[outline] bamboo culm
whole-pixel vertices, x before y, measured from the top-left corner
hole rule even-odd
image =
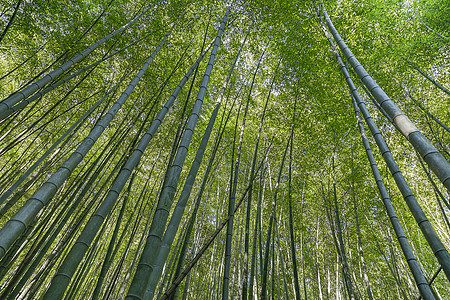
[[[175,191],[188,149],[200,112],[215,59],[219,46],[221,37],[231,7],[227,7],[225,15],[222,21],[217,35],[214,44],[198,95],[193,107],[192,112],[181,140],[179,148],[170,171],[167,184],[162,190],[151,226],[136,272],[134,276],[127,294],[126,299],[141,299],[144,295],[149,279],[151,266],[153,266],[156,255],[160,247],[163,233],[165,228],[170,208],[172,204]]]
[[[289,167],[288,188],[289,210],[289,225],[290,247],[292,258],[294,281],[295,300],[301,300],[301,296],[299,284],[297,265],[297,261],[295,247],[295,241],[293,225],[292,197],[292,162],[293,142],[295,125],[296,109],[297,99],[296,97],[294,104],[291,132],[290,136],[289,157]]]
[[[180,223],[195,180],[212,130],[216,119],[220,104],[217,104],[210,118],[210,120],[206,129],[194,160],[174,211],[164,234],[161,244],[160,250],[155,261],[155,265],[153,266],[146,292],[145,299],[152,299],[165,262],[168,255],[176,233]]]
[[[448,279],[450,280],[450,255],[427,218],[408,185],[396,163],[387,145],[373,120],[369,114],[355,87],[345,66],[338,55],[337,51],[334,51],[340,68],[343,73],[351,92],[355,99],[368,125],[384,159],[390,170],[410,210],[432,250],[441,265]],[[332,25],[331,21],[324,10],[325,17],[329,28],[344,53],[347,59],[353,67],[358,76],[365,72],[366,76],[362,80],[380,104],[386,111],[397,126],[403,131],[405,124],[409,124],[410,122],[404,114],[399,114],[400,110],[395,105],[387,96],[382,103],[377,97],[382,94],[386,95],[374,82],[362,67],[342,40]],[[442,174],[446,174],[446,165],[448,165],[449,177],[450,178],[450,165],[440,153],[430,144],[434,149],[424,159],[429,165],[432,170],[436,171],[432,164],[430,164],[428,158],[432,156],[435,158],[439,157],[443,158],[433,161],[436,162],[440,161],[444,164],[438,167],[443,169],[444,173],[435,174],[442,180]],[[410,134],[409,139],[413,136],[417,137],[422,134],[417,130]],[[425,147],[417,150],[423,157]],[[447,188],[446,182],[450,185],[450,180],[445,180],[443,182]],[[377,86],[373,87],[367,83],[375,84]],[[393,110],[398,113],[392,115]]]
[[[131,172],[138,164],[146,148],[156,132],[159,126],[162,122],[166,114],[183,87],[204,56],[204,52],[189,70],[175,90],[154,121],[147,132],[142,138],[137,148],[133,152],[123,168],[121,170],[113,184],[107,196],[95,214],[85,227],[77,242],[68,254],[69,260],[63,263],[57,275],[54,279],[51,288],[54,284],[53,292],[50,288],[46,295],[50,299],[55,299],[57,294],[61,293],[61,286],[69,284],[68,277],[75,272],[76,268],[81,261],[87,249],[86,245],[90,245],[101,225],[113,207]]]
[[[182,271],[178,277],[174,279],[170,287],[162,296],[159,300],[164,300],[168,299],[174,293],[178,286],[182,281],[190,272],[190,271],[195,265],[205,252],[220,232],[225,226],[229,220],[229,214],[226,219],[221,223],[208,240],[197,253],[194,257],[189,263],[187,267]],[[240,206],[246,198],[249,189],[248,185],[240,200],[236,206],[234,212],[238,210]],[[269,152],[272,143],[270,143],[262,160],[258,168],[256,173],[258,173],[264,162]],[[250,178],[251,182],[256,178]]]
[[[377,145],[381,139],[385,145],[384,149],[388,149],[375,124],[371,118],[354,85],[337,51],[334,51],[339,66],[348,84],[350,89],[358,125],[367,156],[371,165],[372,171],[386,209],[390,221],[393,226],[399,242],[406,259],[407,259],[408,265],[415,279],[420,292],[424,297],[426,299],[434,299],[432,292],[414,255],[405,234],[397,217],[388,193],[384,185],[368,141],[366,137],[364,127],[360,119],[358,105],[362,112],[373,134],[377,141]],[[383,152],[383,156],[386,160],[386,152],[391,156],[388,150]],[[335,44],[331,44],[332,48]]]
[[[21,175],[17,181],[1,195],[0,200],[0,205],[8,198],[38,166],[42,163],[71,132],[89,116],[90,116],[95,109],[112,93],[117,89],[124,80],[128,77],[131,72],[122,77],[116,85],[112,88],[99,100],[87,111],[68,129],[64,132],[40,158],[25,172]]]
[[[438,88],[450,96],[450,92],[447,88],[443,86],[439,83],[436,80],[426,73],[415,64],[407,58],[403,57],[404,60],[406,61],[416,70],[424,77],[432,83]]]
[[[111,38],[115,36],[126,29],[140,18],[153,7],[149,7],[129,22],[118,29],[99,40],[84,50],[80,53],[70,59],[65,63],[49,73],[37,81],[33,83],[27,87],[12,95],[3,100],[0,104],[0,114],[9,109],[14,105],[20,101],[28,97],[33,93],[42,88],[51,81],[56,78],[68,69],[73,65],[81,60],[102,44]]]
[[[244,132],[247,114],[252,92],[255,81],[256,76],[265,53],[264,50],[259,59],[254,72],[249,91],[248,95],[241,128],[239,143],[234,172],[234,181],[232,185],[231,193],[229,201],[229,209],[230,219],[227,225],[227,235],[225,249],[225,263],[223,285],[223,292],[222,299],[227,300],[229,296],[229,279],[231,256],[231,250],[233,227],[234,214],[233,214],[235,203],[237,185],[238,179],[240,160],[242,148]],[[251,192],[252,187],[251,186],[249,190],[249,196]],[[252,186],[252,181],[251,181],[250,185]]]
[[[380,87],[359,62],[345,43],[335,28],[324,8],[323,12],[328,27],[336,42],[346,58],[362,82],[366,85],[370,92],[394,122],[397,126],[399,130],[419,153],[446,188],[450,191],[450,164],[443,156],[417,128]],[[450,267],[446,272],[444,266],[444,271],[450,279]]]
[[[278,189],[281,181],[282,173],[287,153],[289,148],[291,135],[289,137],[285,149],[282,159],[278,175],[277,183],[275,187],[271,209],[271,213],[269,219],[269,223],[268,232],[266,240],[264,258],[262,273],[261,286],[261,299],[266,299],[267,281],[268,263],[269,257],[269,253],[271,238],[271,234],[274,229],[274,225],[273,224],[276,217],[276,208],[278,192]]]
[[[14,9],[14,11],[11,17],[3,31],[0,35],[0,42],[2,41],[8,30],[12,24],[19,9],[20,5],[22,1],[23,0],[18,0],[18,1]]]
[[[86,71],[91,69],[97,66],[103,62],[116,55],[122,52],[128,48],[143,40],[148,37],[151,33],[147,35],[108,55],[85,67],[78,71],[73,73],[62,79],[54,83],[20,102],[4,111],[0,113],[0,120],[5,118],[17,111],[22,109],[32,102],[42,97],[47,93],[68,82],[72,79],[78,76]]]

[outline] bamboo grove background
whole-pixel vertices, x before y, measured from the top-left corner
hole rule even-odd
[[[450,195],[450,138],[449,9],[445,1],[230,1],[63,1],[1,1],[0,6],[0,201],[0,294],[2,299],[234,299],[419,299],[449,299]],[[374,93],[376,82],[391,99],[380,101]],[[371,76],[361,75],[352,54]]]

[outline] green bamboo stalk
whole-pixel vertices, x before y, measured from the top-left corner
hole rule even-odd
[[[271,208],[271,213],[269,219],[269,224],[265,247],[264,259],[262,271],[261,288],[261,299],[266,299],[267,281],[268,263],[269,257],[269,253],[271,238],[271,234],[273,230],[273,226],[274,220],[276,216],[276,208],[278,192],[279,185],[281,181],[281,177],[286,156],[289,148],[290,142],[290,138],[289,136],[285,149],[278,174],[277,183],[275,187]]]
[[[83,122],[92,114],[95,109],[112,93],[116,90],[125,79],[129,76],[131,72],[129,72],[119,80],[119,82],[112,88],[87,111],[79,118],[78,118],[76,122],[60,136],[44,154],[42,154],[38,160],[20,176],[18,180],[1,195],[0,200],[0,205],[10,196],[37,167],[54,151],[59,144]]]
[[[259,222],[261,211],[261,192],[258,198],[257,211],[257,219],[255,223],[255,227],[253,240],[252,259],[252,268],[250,274],[248,288],[247,285],[247,278],[246,271],[248,268],[246,260],[244,256],[244,273],[243,292],[242,298],[246,299],[248,289],[248,299],[252,300],[253,294],[253,284],[255,264],[256,254],[256,246],[257,244],[256,239],[257,235],[256,234]],[[256,143],[252,161],[252,168],[250,174],[250,178],[254,177],[255,172],[255,168],[257,155],[259,144],[261,134],[266,111],[269,100],[274,86],[276,74],[281,60],[275,70],[271,83],[267,97],[265,103],[262,114]],[[244,249],[244,255],[245,257],[246,253],[248,257],[248,245],[249,239],[248,235],[249,227],[249,217],[251,206],[251,197],[253,189],[253,184],[254,183],[250,182],[249,194],[248,198],[247,207],[247,214],[248,224],[246,223],[246,235],[247,235],[245,243],[247,244],[247,248]]]
[[[48,237],[42,239],[42,244],[37,247],[38,252],[33,256],[31,264],[26,272],[18,284],[14,285],[14,289],[8,299],[14,299],[23,287],[25,283],[35,271],[35,269],[42,259],[47,251],[56,239],[65,225],[68,224],[69,219],[77,206],[79,205],[89,189],[98,178],[102,169],[105,168],[110,156],[114,153],[118,146],[117,144],[102,162],[101,161],[102,153],[99,155],[89,168],[88,173],[93,170],[92,176],[82,179],[82,182],[87,182],[79,194],[75,193],[69,198],[68,203],[71,203],[70,208],[67,209],[65,215],[61,214],[52,222],[59,225],[54,230],[47,233]],[[105,152],[109,148],[109,144],[114,140],[112,138],[102,151]],[[71,235],[67,235],[61,239],[64,241]],[[100,191],[104,189],[107,185],[103,185]],[[110,176],[112,176],[116,172],[112,171]],[[93,200],[97,199],[98,197],[94,195]],[[54,256],[53,261],[57,260]],[[59,244],[64,245],[64,242]],[[14,283],[14,280],[9,282]],[[110,180],[106,180],[107,183]]]
[[[225,112],[223,113],[220,128],[222,129],[217,132],[214,143],[214,147],[209,159],[208,164],[203,176],[199,189],[197,193],[193,211],[189,219],[189,224],[187,228],[182,248],[180,253],[176,270],[174,274],[174,279],[179,277],[183,267],[185,258],[188,248],[190,236],[192,232],[202,196],[208,182],[211,171],[217,152],[230,117],[232,111],[234,106],[235,99],[232,106],[228,113],[227,117],[224,122]],[[178,288],[177,287],[172,295],[170,295],[170,299],[177,299]],[[226,100],[228,101],[228,97]]]
[[[189,274],[191,270],[202,256],[214,240],[229,221],[229,214],[226,219],[222,222],[206,242],[197,253],[193,259],[192,259],[188,265],[172,283],[170,287],[163,295],[159,300],[164,300],[168,299],[175,291],[184,278]],[[249,188],[248,185],[240,200],[235,207],[235,213],[240,206],[246,198],[247,193]],[[263,159],[260,164],[256,173],[258,173],[268,155],[272,142],[271,141],[267,149]],[[255,178],[249,179],[254,180]]]
[[[288,188],[289,210],[289,229],[290,241],[292,260],[294,279],[294,286],[295,296],[296,300],[301,300],[301,296],[299,284],[299,280],[297,266],[297,261],[295,247],[295,240],[293,226],[293,222],[292,199],[292,160],[293,144],[295,123],[297,99],[296,97],[294,104],[291,132],[290,135],[289,158],[289,175]]]
[[[105,277],[106,273],[110,266],[111,262],[111,258],[113,255],[114,245],[116,241],[120,227],[125,210],[128,198],[131,192],[131,188],[133,184],[136,172],[133,173],[129,182],[127,192],[122,202],[120,211],[116,221],[116,225],[111,239],[109,243],[106,255],[101,268],[100,274],[98,275],[98,279],[93,292],[92,297],[94,300],[99,298],[100,290]]]
[[[369,279],[363,251],[361,234],[358,213],[358,208],[356,192],[354,178],[355,178],[353,161],[354,157],[353,146],[352,149],[352,157],[351,164],[352,178],[351,187],[354,209],[356,230],[358,246],[357,248],[359,253],[361,263],[363,271],[363,277],[366,285],[367,295],[369,300],[373,300],[373,295]]]
[[[437,118],[432,114],[415,99],[409,91],[408,91],[403,87],[402,87],[404,91],[413,102],[424,112],[432,119],[444,129],[448,132],[450,132],[450,128]]]
[[[191,139],[198,119],[205,94],[219,45],[221,36],[224,29],[227,18],[231,8],[228,6],[226,12],[219,29],[202,82],[198,95],[193,107],[191,116],[188,122],[187,126],[180,143],[179,149],[171,167],[167,185],[163,188],[158,202],[158,206],[155,212],[146,243],[142,253],[141,258],[127,294],[126,299],[142,299],[149,280],[150,272],[156,258],[156,253],[160,247],[162,236],[168,217],[170,207],[172,203],[175,191],[186,156]]]
[[[407,259],[408,265],[415,279],[420,292],[425,299],[435,299],[413,253],[410,245],[405,235],[397,216],[380,174],[368,141],[366,137],[364,128],[359,115],[359,110],[355,100],[352,96],[354,109],[361,135],[362,140],[366,151],[367,156],[371,165],[372,171],[388,215],[395,232],[398,240],[406,259]]]
[[[282,241],[279,230],[278,225],[278,223],[281,223],[281,218],[284,214],[280,214],[280,218],[278,222],[275,222],[276,241],[278,248],[277,246],[278,252],[278,258],[281,262],[282,270],[281,272],[283,276],[283,284],[284,294],[283,298],[289,300],[290,299],[287,282],[287,276],[286,272],[287,268],[285,261],[283,257],[283,254],[281,242]],[[278,300],[282,298],[279,294],[278,296]],[[279,271],[278,274],[280,273]],[[278,278],[279,280],[279,275]]]
[[[19,9],[20,5],[22,1],[23,0],[18,0],[18,1],[14,9],[14,11],[6,26],[3,31],[0,35],[0,42],[1,42],[8,31],[8,30],[12,24]]]
[[[335,121],[333,133],[333,142],[332,165],[332,176],[333,184],[332,182],[333,194],[334,220],[336,224],[336,228],[335,232],[337,233],[336,247],[339,248],[338,254],[342,265],[342,269],[348,293],[349,299],[358,299],[358,296],[354,289],[347,257],[347,252],[345,247],[341,224],[339,213],[339,208],[337,200],[336,180],[335,175],[335,167],[336,145],[336,119]]]
[[[446,188],[450,191],[450,164],[442,155],[416,127],[410,120],[397,106],[379,86],[359,62],[345,43],[338,33],[325,10],[323,11],[327,25],[330,31],[347,60],[351,65],[359,77],[382,107],[388,114],[397,126],[399,130],[407,139],[419,153]],[[450,281],[450,257],[446,251],[440,248],[433,250],[436,256],[446,256],[446,260],[448,261],[449,267],[443,267],[447,277]],[[444,254],[440,254],[439,251],[444,251]]]
[[[434,229],[424,213],[408,185],[396,163],[387,145],[370,115],[355,86],[337,51],[334,52],[340,68],[349,87],[354,100],[361,111],[368,125],[384,159],[390,170],[410,210],[437,259],[442,266],[447,277],[450,281],[450,256],[446,248],[437,235]],[[417,284],[424,287],[423,293],[432,294],[419,268],[416,274],[413,274]],[[412,271],[416,272],[417,267],[412,267]],[[399,127],[401,126],[392,118]],[[332,21],[327,18],[328,23]],[[334,29],[335,34],[338,33]],[[343,43],[342,39],[339,40]],[[358,73],[357,69],[354,70]],[[379,104],[383,107],[382,103]]]
[[[0,113],[0,120],[5,118],[14,113],[22,109],[32,102],[37,100],[43,97],[47,93],[70,81],[72,79],[87,71],[92,69],[104,62],[110,58],[124,51],[128,48],[134,45],[150,36],[154,32],[152,32],[137,40],[108,55],[104,55],[104,57],[78,71],[71,74],[50,85],[46,87],[20,102],[4,111]]]
[[[149,7],[140,14],[134,18],[129,22],[118,29],[102,38],[75,56],[70,59],[65,63],[49,73],[37,81],[33,83],[27,87],[12,95],[4,99],[0,104],[0,114],[7,110],[20,101],[28,97],[33,93],[42,88],[51,81],[55,79],[73,65],[80,61],[84,58],[99,46],[111,38],[115,36],[123,31],[133,24],[153,7]]]
[[[438,88],[444,92],[448,95],[450,95],[450,91],[445,87],[438,82],[433,78],[421,69],[418,66],[408,59],[404,57],[402,58],[407,62],[424,77],[434,85]]]
[[[227,235],[225,249],[224,276],[223,279],[223,286],[222,299],[227,300],[229,297],[229,280],[231,257],[232,236],[233,232],[234,210],[236,195],[241,154],[247,113],[256,76],[265,53],[264,50],[259,59],[254,72],[249,91],[244,112],[241,128],[239,142],[236,159],[234,170],[233,182],[231,188],[231,192],[229,202],[228,211],[230,219],[227,225]]]
[[[253,285],[255,275],[257,267],[257,260],[256,262],[257,250],[258,240],[260,229],[261,214],[262,198],[264,186],[263,183],[265,179],[265,168],[262,168],[260,172],[259,190],[258,197],[255,223],[253,235],[252,250],[251,268],[250,272],[249,285],[248,289],[249,291],[248,299],[250,300],[253,299],[254,292]],[[259,289],[257,286],[256,288],[257,292]],[[260,268],[262,265],[260,263]],[[255,281],[258,283],[258,280]]]
[[[168,110],[172,105],[182,88],[204,55],[202,55],[194,64],[181,81],[170,98],[161,110],[158,116],[153,122],[146,134],[142,138],[137,148],[133,152],[124,166],[119,173],[105,199],[102,204],[83,230],[77,242],[72,248],[63,264],[58,273],[53,280],[51,285],[44,298],[47,297],[50,299],[62,297],[63,290],[62,287],[68,285],[70,281],[68,280],[73,274],[88,248],[87,245],[91,244],[94,237],[99,228],[113,207],[119,195],[130,175],[132,170],[139,164],[141,157],[162,121]]]
[[[218,103],[213,111],[206,129],[194,160],[176,206],[163,237],[158,255],[157,256],[153,267],[151,273],[144,298],[152,299],[155,291],[155,289],[161,275],[162,269],[169,253],[171,245],[172,244],[180,223],[188,200],[193,187],[194,182],[204,154],[218,111],[220,107],[220,103]]]

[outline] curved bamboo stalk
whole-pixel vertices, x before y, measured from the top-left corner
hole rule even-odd
[[[234,187],[237,185],[237,180],[238,179],[234,180],[236,174],[234,173],[235,165],[236,139],[239,121],[242,105],[242,101],[239,102],[238,109],[235,120],[233,138],[231,154],[230,165],[230,171],[228,187],[227,191],[228,193],[228,210],[227,214],[228,216],[228,220],[234,218],[234,212],[232,208],[234,206],[236,190]],[[229,252],[227,247],[230,243],[228,240],[228,230],[229,226],[227,221],[227,231],[225,239],[226,241],[226,245],[224,253],[223,270],[224,275],[222,281],[222,298],[226,292],[226,296],[228,299],[228,290],[230,266],[231,253]],[[234,199],[232,198],[234,194]],[[225,288],[227,289],[225,292]]]
[[[242,298],[243,300],[247,299],[248,294],[252,295],[253,293],[252,288],[253,290],[252,281],[249,285],[248,280],[248,266],[249,244],[250,216],[251,210],[251,205],[253,186],[253,181],[252,181],[249,188],[247,204],[246,213],[245,233],[244,242],[244,272],[243,277]],[[263,110],[256,142],[255,149],[253,155],[252,164],[250,174],[250,178],[255,176],[256,167],[256,163],[259,145],[260,139],[266,111],[268,103],[269,97],[267,97]],[[252,254],[256,254],[256,249],[253,249]],[[256,241],[253,241],[253,245],[256,246]],[[259,206],[260,208],[260,202],[258,202]],[[257,231],[255,227],[255,232]],[[249,299],[251,298],[249,295]]]
[[[261,205],[261,198],[258,198],[257,211],[257,219],[255,223],[255,227],[253,240],[252,255],[252,268],[250,274],[249,282],[247,288],[247,280],[246,271],[248,268],[244,257],[244,273],[243,292],[242,298],[246,300],[247,292],[244,292],[248,290],[248,299],[252,299],[253,295],[253,286],[254,270],[256,255],[256,234],[258,226],[258,220],[260,215]],[[251,173],[250,174],[250,178],[254,177],[255,171],[256,159],[259,146],[259,143],[266,111],[267,107],[273,88],[275,81],[276,74],[281,60],[277,66],[272,78],[271,83],[264,107],[260,122],[260,124],[257,139],[253,156]],[[253,182],[250,182],[249,194],[248,198],[247,209],[247,214],[248,222],[249,224],[249,217],[251,205],[251,196],[253,189]],[[244,255],[248,254],[249,249],[244,245],[244,251]],[[246,236],[248,233],[250,225],[246,223]],[[248,248],[248,240],[243,243],[247,243]],[[246,239],[249,239],[247,236]]]

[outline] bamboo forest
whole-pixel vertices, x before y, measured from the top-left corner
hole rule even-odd
[[[0,0],[0,299],[419,299],[450,299],[450,38],[450,6],[447,0],[229,0]]]

